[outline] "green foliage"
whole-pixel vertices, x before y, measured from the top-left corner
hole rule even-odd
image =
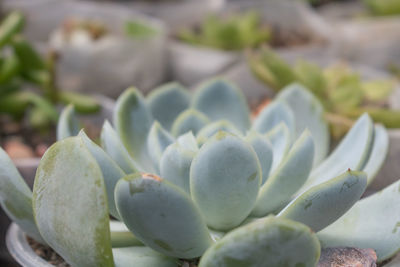
[[[326,116],[331,126],[332,135],[337,139],[342,136],[348,130],[354,119],[366,112],[376,121],[383,124],[389,128],[400,128],[400,114],[398,111],[390,110],[384,107],[385,102],[394,88],[394,81],[388,79],[382,80],[362,81],[360,75],[345,65],[339,64],[323,69],[312,63],[305,61],[300,61],[292,66],[282,59],[270,49],[264,48],[260,52],[252,54],[249,59],[250,66],[254,74],[267,85],[277,92],[289,84],[295,82],[302,84],[312,92],[319,100],[322,104],[326,112]]]
[[[369,10],[372,15],[378,16],[399,15],[400,13],[400,1],[398,0],[363,0],[365,4]]]
[[[58,117],[58,113],[56,109],[56,104],[61,103],[67,104],[71,103],[75,106],[76,110],[88,113],[97,111],[99,108],[99,104],[91,98],[75,93],[65,92],[59,91],[55,83],[55,66],[56,56],[51,53],[47,59],[39,54],[33,46],[21,36],[24,22],[24,18],[20,12],[11,12],[3,21],[0,26],[0,112],[11,116],[15,119],[20,120],[26,117],[33,128],[40,129],[47,129],[51,124],[55,124]],[[33,87],[37,90],[25,90],[29,86]]]
[[[246,48],[256,47],[270,40],[271,34],[269,27],[263,25],[260,17],[258,13],[252,11],[242,14],[232,15],[226,18],[221,18],[214,15],[209,16],[199,27],[198,29],[190,29],[182,30],[178,35],[179,39],[190,44],[203,46],[226,50],[240,50]]]
[[[144,39],[152,37],[157,34],[158,34],[158,31],[154,28],[146,24],[139,21],[134,21],[130,20],[132,21],[127,21],[124,26],[124,30],[126,35],[133,38],[138,39]]]
[[[39,165],[32,194],[6,155],[0,153],[0,184],[12,189],[0,191],[0,203],[14,221],[31,236],[48,244],[73,266],[179,266],[181,259],[200,259],[199,267],[226,266],[314,266],[320,257],[320,244],[314,232],[334,227],[328,234],[336,233],[342,240],[323,239],[327,245],[339,241],[345,246],[350,243],[344,234],[350,229],[362,228],[367,233],[377,230],[384,236],[389,236],[398,217],[400,207],[389,203],[400,203],[399,194],[385,193],[385,197],[374,196],[368,204],[375,209],[368,212],[371,223],[350,218],[361,215],[353,207],[364,209],[363,201],[358,200],[383,163],[387,148],[388,136],[383,126],[375,126],[367,114],[361,116],[330,157],[317,149],[329,145],[329,136],[321,104],[307,89],[295,84],[283,90],[276,100],[265,108],[251,126],[249,109],[239,89],[223,79],[213,79],[200,85],[193,96],[179,86],[165,86],[146,98],[131,87],[118,98],[114,116],[115,131],[110,122],[105,122],[101,136],[101,147],[94,143],[82,131],[75,137],[78,128],[72,106],[66,107],[59,123],[61,140],[54,144],[44,155]],[[380,262],[400,248],[399,240],[391,237],[368,245],[380,252]],[[385,225],[374,213],[394,214]],[[154,118],[159,118],[166,125],[172,125],[174,136]],[[176,108],[157,107],[157,103],[176,103]],[[196,123],[189,124],[186,117],[199,119]],[[109,214],[121,221],[109,221]],[[13,200],[12,193],[23,199]],[[349,214],[350,220],[340,220]],[[313,159],[319,154],[319,162]],[[340,224],[347,223],[345,230]],[[182,103],[187,109],[181,111]]]

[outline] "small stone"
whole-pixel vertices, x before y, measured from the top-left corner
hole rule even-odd
[[[9,156],[13,159],[29,158],[34,157],[34,151],[28,146],[24,144],[20,141],[17,139],[11,139],[7,141],[6,141],[4,145],[4,149]]]
[[[336,248],[328,248],[322,249],[320,259],[317,267],[333,267],[331,266],[338,267],[377,267],[376,263],[377,257],[376,252],[372,249],[363,249],[344,247],[338,247]]]

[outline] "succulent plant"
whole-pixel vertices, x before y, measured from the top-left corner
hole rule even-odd
[[[255,47],[270,40],[271,34],[270,28],[262,24],[260,16],[257,12],[250,11],[243,14],[232,15],[225,18],[221,18],[214,15],[208,16],[198,29],[185,29],[178,33],[178,39],[193,45],[197,45],[215,48],[225,50],[242,50],[240,49]]]
[[[117,99],[113,123],[105,122],[101,135],[101,146],[94,143],[77,126],[72,105],[65,109],[59,122],[59,140],[47,150],[39,165],[32,194],[4,152],[0,152],[0,204],[20,228],[39,242],[45,242],[73,266],[152,266],[178,266],[181,259],[200,259],[199,266],[315,266],[320,254],[320,239],[325,248],[338,245],[375,248],[379,261],[387,260],[400,249],[400,232],[396,228],[400,219],[398,194],[399,182],[372,196],[359,200],[384,161],[388,147],[388,137],[384,127],[373,123],[367,113],[361,116],[343,140],[328,157],[329,135],[321,104],[308,90],[296,83],[285,88],[270,105],[266,106],[255,120],[251,123],[248,106],[240,90],[228,81],[214,79],[201,84],[192,96],[179,84],[171,83],[156,89],[145,99],[136,88],[129,88]],[[115,218],[110,223],[109,214]]]
[[[323,69],[312,63],[305,61],[299,61],[293,67],[268,48],[264,48],[260,52],[251,54],[249,61],[250,66],[254,74],[262,81],[271,88],[277,92],[289,84],[297,82],[303,85],[311,91],[319,100],[326,111],[325,115],[331,126],[332,135],[337,139],[346,133],[357,117],[366,112],[377,122],[384,124],[387,128],[400,128],[400,112],[395,110],[388,109],[385,105],[387,99],[395,86],[395,82],[389,79],[383,80],[378,80],[362,81],[360,75],[345,65],[341,64],[333,65],[327,68]]]
[[[398,0],[365,0],[363,1],[368,9],[372,15],[379,16],[395,15],[399,15],[400,13],[400,1]]]
[[[55,67],[56,55],[51,53],[47,60],[38,53],[30,43],[21,36],[24,23],[24,17],[18,12],[11,12],[2,22],[0,26],[0,113],[4,113],[20,120],[26,115],[31,126],[39,129],[48,127],[52,122],[56,123],[58,117],[58,113],[55,106],[58,103],[73,103],[78,111],[85,112],[96,112],[99,108],[99,104],[94,100],[86,96],[71,92],[60,91],[56,86],[55,81]],[[39,93],[34,90],[27,90],[27,84],[41,90]]]

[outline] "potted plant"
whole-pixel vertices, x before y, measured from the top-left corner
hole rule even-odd
[[[170,46],[170,60],[172,77],[186,85],[191,85],[205,78],[222,72],[240,60],[242,52],[246,49],[269,43],[281,53],[291,52],[294,56],[303,53],[319,54],[321,52],[328,53],[330,40],[330,28],[314,13],[302,3],[290,1],[243,1],[243,2],[227,4],[223,10],[210,15],[205,19],[194,24],[184,25],[178,28],[172,29],[173,39]]]
[[[367,114],[362,115],[328,158],[329,134],[321,103],[306,89],[297,84],[289,86],[251,122],[249,109],[241,91],[232,84],[220,79],[214,79],[201,84],[192,97],[179,84],[173,83],[157,88],[145,99],[137,89],[131,87],[119,97],[114,112],[113,126],[105,121],[101,136],[101,146],[91,141],[83,131],[77,132],[72,107],[65,109],[59,123],[59,141],[45,152],[38,169],[32,194],[3,150],[0,159],[1,205],[20,228],[37,242],[49,245],[72,266],[130,266],[133,262],[138,266],[177,266],[185,261],[200,258],[199,266],[230,266],[234,264],[250,266],[281,266],[285,263],[290,266],[300,263],[306,266],[316,266],[320,253],[320,241],[323,247],[342,246],[374,248],[377,253],[377,260],[381,262],[395,255],[400,245],[397,231],[392,230],[399,220],[398,181],[378,194],[359,200],[383,162],[385,154],[380,151],[382,140],[387,142],[388,137],[384,127],[373,123]],[[17,260],[22,264],[35,254],[22,252],[27,240],[13,226],[10,231],[8,242]],[[110,224],[109,213],[115,218]]]
[[[158,20],[145,16],[119,5],[109,3],[100,5],[92,2],[43,0],[33,3],[29,1],[15,1],[7,2],[5,7],[18,9],[27,15],[28,23],[24,34],[41,47],[50,47],[59,54],[59,63],[57,67],[57,80],[61,87],[74,91],[97,93],[114,97],[118,96],[123,89],[133,84],[146,91],[163,82],[165,78],[166,52],[165,44],[166,38],[166,30],[164,24]]]

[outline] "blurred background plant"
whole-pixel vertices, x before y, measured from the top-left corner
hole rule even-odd
[[[363,0],[371,15],[378,16],[399,15],[400,13],[400,0]]]
[[[294,82],[298,82],[310,90],[321,102],[326,110],[325,115],[331,126],[331,133],[335,139],[342,137],[352,125],[355,119],[363,113],[367,111],[375,121],[383,124],[389,128],[400,128],[400,111],[387,109],[387,99],[395,87],[395,81],[391,79],[387,79],[363,81],[359,73],[353,70],[347,65],[342,63],[338,63],[325,68],[322,68],[315,64],[303,60],[297,62],[292,66],[268,48],[265,47],[257,52],[251,52],[249,58],[249,64],[254,74],[267,85],[277,92],[286,86]]]
[[[89,113],[98,111],[100,107],[98,103],[93,98],[72,92],[62,91],[57,87],[56,80],[56,69],[57,54],[50,51],[46,57],[41,56],[31,44],[21,36],[24,24],[24,18],[22,14],[18,12],[12,12],[1,22],[0,28],[0,113],[8,115],[14,120],[21,122],[25,117],[29,126],[37,130],[46,131],[56,122],[58,117],[57,104],[67,104],[72,103],[80,113]]]

